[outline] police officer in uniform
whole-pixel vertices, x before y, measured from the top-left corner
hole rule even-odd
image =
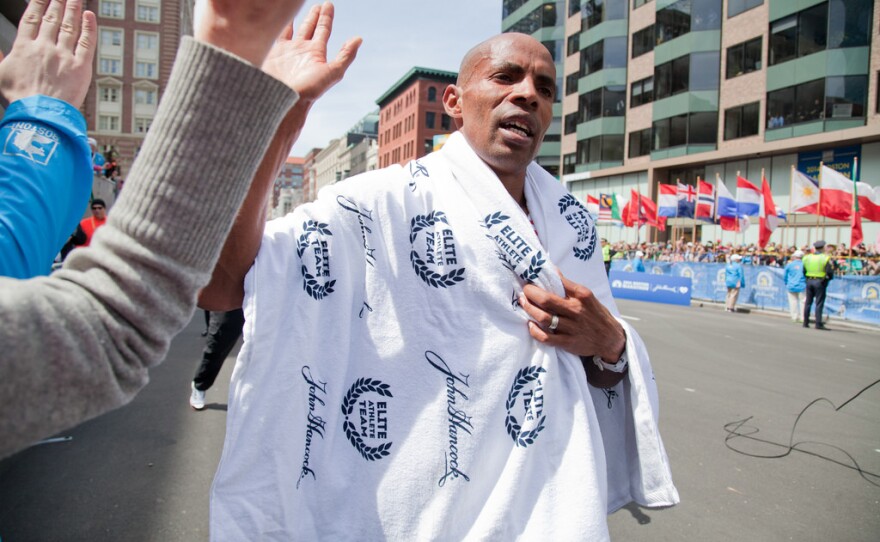
[[[806,278],[806,297],[804,306],[803,327],[809,327],[810,313],[814,298],[816,305],[815,313],[816,319],[815,329],[825,329],[822,319],[827,285],[833,276],[833,266],[830,256],[824,252],[826,245],[825,241],[819,240],[814,243],[812,252],[803,258],[803,271]]]

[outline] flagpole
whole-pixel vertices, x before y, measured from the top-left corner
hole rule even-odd
[[[693,241],[695,249],[697,244],[697,226],[696,211],[699,195],[699,188],[700,178],[701,177],[697,176],[696,192],[695,201],[695,205],[693,215]]]
[[[854,157],[853,172],[852,171],[853,189],[853,203],[852,210],[853,216],[851,219],[851,231],[849,255],[849,262],[850,268],[852,267],[853,241],[853,232],[852,230],[855,223],[857,210],[859,206],[857,201],[858,195],[858,190],[856,185],[858,177],[858,157]]]
[[[734,244],[737,244],[737,235],[741,232],[740,223],[739,211],[738,207],[739,201],[737,198],[739,189],[738,187],[741,171],[737,170],[736,174],[737,178],[737,191],[734,196],[736,203],[736,224],[735,237]],[[739,244],[744,244],[744,232],[742,232],[742,243]]]
[[[784,238],[783,242],[786,247],[788,246],[787,240],[789,229],[791,226],[791,222],[793,219],[792,209],[793,207],[793,183],[795,166],[792,163],[790,171],[790,184],[789,211],[786,220],[786,228],[784,231]],[[796,238],[797,233],[795,230],[795,241],[794,243],[797,247]]]
[[[819,185],[819,200],[817,204],[816,234],[818,241],[820,237],[820,230],[819,232],[820,225],[822,205],[822,171],[823,163],[824,162],[820,161],[820,165],[818,173],[817,178]],[[824,219],[822,222],[824,223]],[[824,237],[824,231],[823,234]]]
[[[719,191],[718,187],[720,183],[720,175],[716,172],[715,201],[713,213],[713,224],[717,219],[719,223],[716,226],[720,228],[719,239],[723,246],[723,235],[724,229],[720,225],[720,220],[718,214],[718,203]],[[716,246],[716,254],[718,250]]]

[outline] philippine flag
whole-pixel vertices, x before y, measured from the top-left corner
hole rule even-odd
[[[659,184],[658,207],[658,216],[671,217],[676,217],[678,209],[677,188],[675,185],[665,184]]]
[[[737,189],[736,193],[737,211],[737,216],[759,216],[761,208],[762,194],[761,190],[749,181],[741,177],[737,177]]]

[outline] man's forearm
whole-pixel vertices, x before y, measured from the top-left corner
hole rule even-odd
[[[223,247],[219,261],[213,272],[210,283],[199,293],[199,307],[215,311],[228,311],[242,307],[244,292],[244,278],[254,262],[259,250],[265,225],[267,204],[272,187],[280,169],[285,162],[292,146],[301,132],[311,104],[301,99],[289,112],[269,146],[257,171],[230,233]]]

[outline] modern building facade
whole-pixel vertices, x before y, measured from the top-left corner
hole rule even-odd
[[[735,193],[737,173],[760,187],[762,172],[769,182],[777,206],[788,211],[792,166],[815,177],[820,161],[851,175],[854,162],[859,163],[858,180],[880,186],[880,44],[880,11],[871,0],[566,0],[564,80],[562,106],[563,126],[560,149],[563,179],[578,197],[614,192],[628,199],[632,189],[656,199],[658,183],[696,184],[697,178],[724,183]],[[816,216],[799,214],[789,219],[787,244],[802,244],[816,234]],[[826,220],[823,236],[848,243],[848,224]],[[719,227],[709,225],[696,228],[697,239],[721,239]],[[879,229],[875,223],[865,223],[865,238],[873,243]],[[670,221],[692,237],[694,227],[689,221]],[[609,237],[635,237],[635,231],[609,229]],[[757,227],[738,239],[749,243],[757,238]],[[663,239],[670,232],[646,235]]]
[[[192,0],[87,0],[85,7],[95,12],[98,25],[97,48],[93,80],[82,108],[90,135],[98,141],[99,149],[106,155],[113,155],[125,174],[132,163],[155,116],[160,98],[166,86],[182,33],[191,33]]]
[[[445,112],[442,100],[443,92],[448,85],[455,83],[457,73],[418,67],[414,67],[375,101],[380,106],[379,117],[379,167],[386,167],[393,164],[403,164],[432,152],[434,136],[451,133],[456,129],[452,120]]]
[[[309,192],[309,198],[314,199],[321,188],[367,170],[368,166],[368,155],[376,152],[370,150],[370,143],[363,144],[364,140],[378,140],[377,132],[379,128],[379,111],[373,111],[363,117],[342,136],[329,142],[327,146],[319,151],[314,156],[313,163],[315,183],[314,190]]]
[[[580,5],[575,2],[538,0],[502,0],[502,31],[523,33],[530,35],[543,43],[553,57],[557,70],[557,101],[553,107],[553,121],[547,132],[535,161],[557,178],[560,174],[560,147],[563,113],[562,109],[564,62],[566,58],[566,26],[569,10],[580,13]]]
[[[272,196],[269,203],[271,212],[269,216],[273,218],[286,215],[295,207],[304,201],[303,191],[305,158],[291,156],[286,159],[279,172],[274,182]]]

